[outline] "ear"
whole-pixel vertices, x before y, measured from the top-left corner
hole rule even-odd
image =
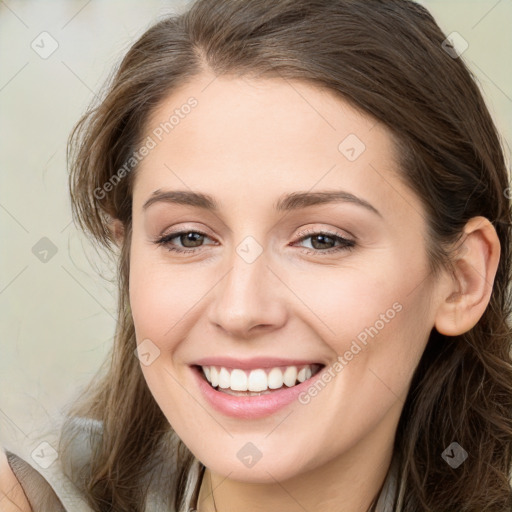
[[[109,227],[115,242],[117,246],[121,246],[123,242],[124,238],[124,226],[122,222],[118,219],[112,219],[109,223]]]
[[[460,335],[468,331],[475,326],[483,314],[489,302],[500,257],[500,242],[494,227],[486,217],[478,216],[469,220],[465,227],[460,249],[454,258],[455,276],[451,276],[451,283],[443,288],[443,295],[436,312],[435,327],[439,333],[450,336]]]

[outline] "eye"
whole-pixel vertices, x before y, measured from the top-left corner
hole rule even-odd
[[[194,253],[196,247],[200,247],[205,238],[210,238],[204,233],[197,231],[187,230],[189,231],[182,231],[168,234],[157,239],[153,243],[166,247],[169,251],[173,251],[179,253]],[[182,243],[185,249],[181,248],[170,242],[175,239],[179,239],[180,243]]]
[[[309,254],[317,255],[322,254],[330,254],[341,251],[350,251],[355,247],[356,243],[355,241],[345,238],[341,234],[324,231],[307,230],[298,234],[303,235],[296,243],[311,239],[311,245],[314,251],[310,250],[303,251]],[[336,247],[329,247],[336,243],[337,241],[340,245]]]
[[[341,234],[324,231],[318,231],[310,230],[299,233],[302,236],[296,243],[311,239],[312,250],[306,248],[305,253],[314,255],[325,254],[329,254],[345,250],[346,251],[353,249],[356,245],[355,241],[345,238]],[[190,230],[188,231],[181,231],[168,234],[158,238],[153,243],[163,246],[169,250],[178,253],[195,253],[197,248],[202,246],[205,238],[212,240],[204,232]],[[177,238],[184,248],[182,248],[171,241]],[[330,247],[338,242],[338,246]]]

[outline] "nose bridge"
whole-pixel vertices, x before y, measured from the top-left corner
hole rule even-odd
[[[285,321],[285,310],[283,301],[279,299],[279,288],[278,281],[268,266],[268,254],[258,242],[251,237],[246,237],[239,245],[233,248],[233,253],[229,263],[231,268],[216,288],[214,305],[211,310],[210,320],[226,331],[238,337],[246,337],[251,329],[258,326],[270,329],[278,327]]]

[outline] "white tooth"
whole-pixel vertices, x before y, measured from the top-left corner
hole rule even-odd
[[[218,384],[220,388],[225,389],[229,388],[230,386],[230,374],[226,368],[222,367],[221,368],[219,374],[219,380]]]
[[[251,370],[249,377],[248,384],[248,390],[255,392],[259,391],[263,391],[267,389],[267,379],[266,372],[262,369]]]
[[[213,366],[211,368],[210,366],[210,371],[211,383],[212,387],[216,387],[218,386],[219,378],[218,370]]]
[[[267,378],[268,380],[268,385],[269,389],[278,389],[282,387],[283,385],[283,374],[280,368],[273,368],[269,373]]]
[[[238,391],[242,392],[247,391],[254,393],[282,388],[283,386],[292,387],[296,385],[297,381],[303,382],[311,377],[313,372],[311,365],[303,367],[299,372],[296,366],[287,367],[284,372],[278,367],[272,368],[267,375],[266,371],[262,369],[251,370],[248,378],[246,371],[239,369],[233,369],[231,372],[224,367],[219,370],[214,366],[208,367],[202,367],[203,371],[207,379],[213,387],[219,387],[220,389]]]
[[[245,371],[238,369],[234,369],[231,373],[230,384],[230,388],[235,391],[247,391],[247,376]]]
[[[287,367],[284,373],[283,379],[286,386],[291,387],[295,385],[297,377],[297,368],[294,366],[291,366]]]

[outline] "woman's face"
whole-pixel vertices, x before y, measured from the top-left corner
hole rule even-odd
[[[144,156],[137,171],[133,195],[133,230],[131,246],[130,298],[142,370],[152,394],[177,434],[200,460],[212,470],[242,481],[263,482],[286,479],[330,462],[368,457],[380,450],[389,451],[410,382],[435,320],[434,284],[428,270],[425,241],[425,213],[417,197],[397,179],[397,159],[388,130],[382,124],[362,115],[333,94],[303,83],[280,80],[249,80],[201,75],[163,101],[146,127]],[[213,366],[237,369],[236,377],[223,371],[223,383],[257,382],[261,372],[251,373],[250,369],[263,369],[266,376],[277,365],[291,380],[305,363],[325,365],[321,371],[301,384],[300,394],[279,390],[260,396],[236,398],[206,385],[195,366],[207,358],[232,358]],[[202,200],[183,200],[191,193],[208,195],[218,207],[214,210]],[[178,231],[191,234],[167,238],[166,246],[154,241]],[[250,361],[254,358],[275,358],[281,361]],[[181,196],[160,195],[181,190]]]

